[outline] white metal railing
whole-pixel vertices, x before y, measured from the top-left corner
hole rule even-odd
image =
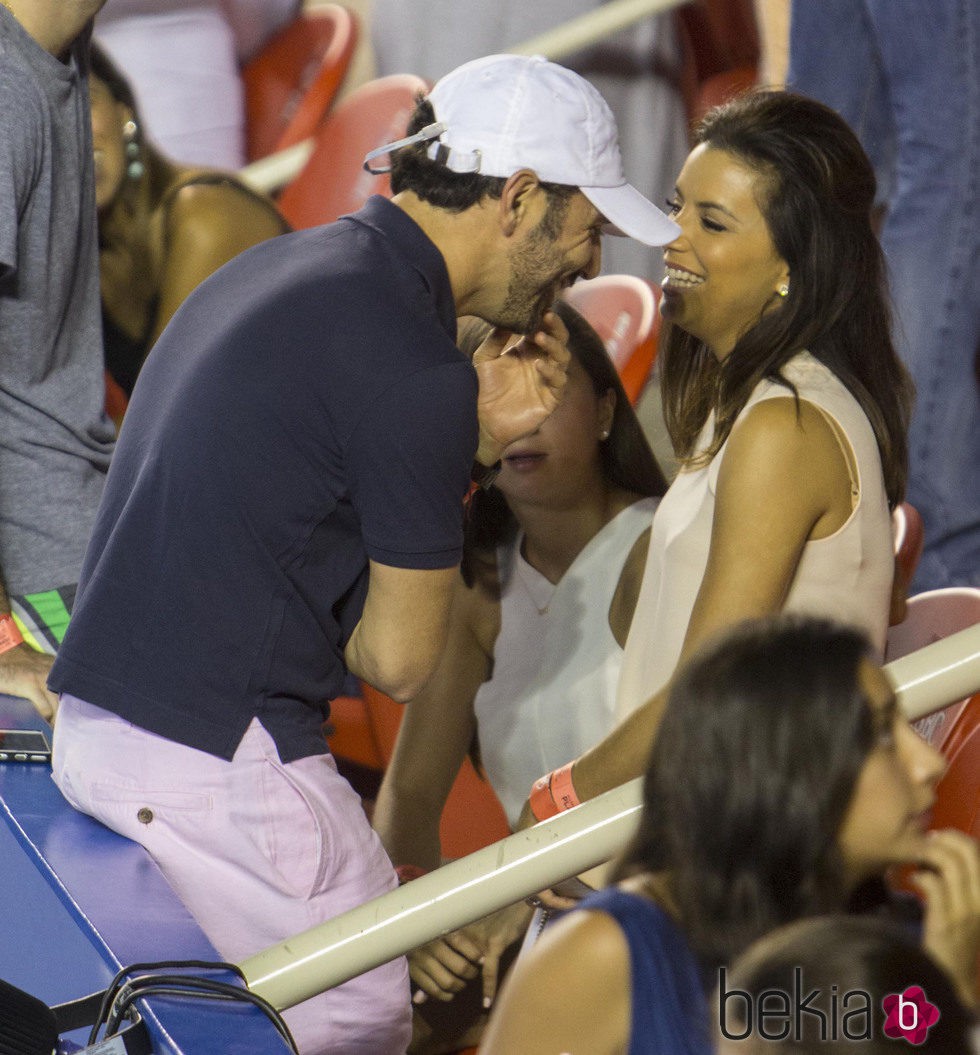
[[[616,855],[634,829],[640,808],[642,780],[637,779],[595,798],[551,820],[515,834],[253,956],[240,965],[251,989],[281,1009],[287,1008],[454,929],[584,871]],[[906,716],[915,720],[980,690],[980,623],[893,662],[886,666]]]
[[[510,53],[528,55],[540,54],[552,60],[557,61],[642,19],[681,5],[690,0],[610,0],[595,9],[538,36],[506,49]],[[284,150],[246,165],[238,173],[240,178],[254,189],[266,193],[274,193],[285,186],[298,175],[312,154],[315,141],[311,138]]]

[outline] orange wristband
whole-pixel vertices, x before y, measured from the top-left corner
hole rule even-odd
[[[23,643],[23,637],[16,623],[10,614],[0,615],[0,654],[4,653]]]
[[[533,785],[529,797],[529,803],[532,814],[540,822],[556,816],[560,811],[551,793],[551,785],[552,774],[548,774],[538,779]]]
[[[563,812],[580,804],[580,800],[575,790],[572,780],[572,768],[574,763],[570,762],[551,773],[550,784],[550,790],[551,796],[558,810]]]
[[[399,886],[425,875],[427,871],[419,866],[408,864],[394,867],[398,880]]]

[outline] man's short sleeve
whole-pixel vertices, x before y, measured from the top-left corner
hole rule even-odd
[[[30,188],[38,177],[38,162],[36,144],[41,143],[43,124],[39,101],[24,82],[24,73],[0,47],[0,280],[17,268],[19,217],[28,197]]]
[[[363,413],[347,444],[346,461],[352,502],[360,517],[362,535],[368,556],[376,562],[400,568],[429,569],[454,566],[461,558],[463,503],[478,442],[476,375],[469,363],[461,361],[424,369],[397,381]]]

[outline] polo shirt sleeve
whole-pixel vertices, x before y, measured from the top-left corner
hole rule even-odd
[[[370,403],[352,433],[345,453],[351,499],[359,517],[366,554],[377,563],[408,569],[436,569],[457,565],[461,559],[463,502],[468,486],[478,439],[476,374],[469,362],[459,361],[428,367],[398,380]]]

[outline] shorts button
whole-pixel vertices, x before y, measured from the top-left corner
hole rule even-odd
[[[136,816],[139,823],[147,825],[151,823],[154,817],[153,812],[150,808],[144,807],[139,809]]]

